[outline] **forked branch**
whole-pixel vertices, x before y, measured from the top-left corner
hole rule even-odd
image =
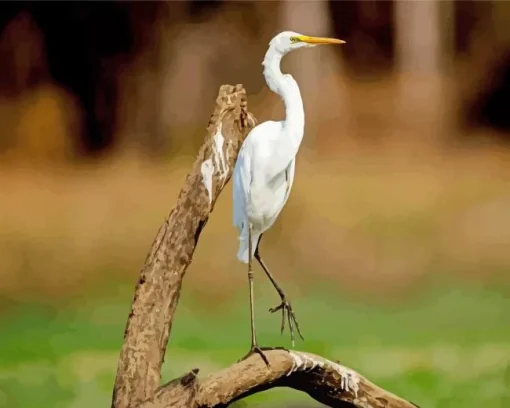
[[[140,274],[127,323],[115,381],[112,408],[221,407],[255,393],[276,387],[288,387],[305,392],[315,399],[331,407],[386,408],[413,408],[414,405],[376,386],[357,373],[341,365],[312,354],[298,351],[275,350],[265,352],[271,365],[267,367],[259,356],[255,355],[226,369],[201,380],[197,378],[198,368],[160,388],[161,369],[179,298],[183,277],[190,263],[200,235],[220,193],[230,178],[241,145],[255,120],[248,110],[244,87],[224,85],[220,89],[205,141],[179,195],[176,205],[158,231]]]

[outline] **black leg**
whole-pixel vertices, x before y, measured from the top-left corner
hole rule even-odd
[[[283,333],[285,326],[286,317],[289,324],[289,328],[291,336],[292,346],[294,347],[295,342],[294,339],[294,324],[300,337],[304,340],[300,330],[299,325],[292,307],[285,294],[272,275],[260,255],[259,247],[262,236],[259,239],[254,255],[278,293],[282,301],[281,304],[276,307],[269,310],[272,314],[273,313],[281,309],[282,313],[281,332]]]
[[[255,324],[254,305],[254,291],[253,282],[252,259],[252,249],[251,228],[251,224],[249,227],[249,249],[248,272],[249,287],[250,305],[251,330],[251,344],[252,348],[257,345]]]
[[[262,350],[264,350],[257,345],[255,324],[254,305],[254,293],[253,282],[252,259],[252,243],[251,234],[252,236],[251,223],[249,229],[249,234],[248,238],[249,242],[248,276],[249,283],[250,305],[251,334],[251,346],[250,351],[240,360],[243,360],[255,353],[259,354],[266,364],[269,366],[269,362]]]

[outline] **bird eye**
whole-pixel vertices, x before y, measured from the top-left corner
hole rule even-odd
[[[293,44],[294,43],[298,41],[298,38],[296,37],[291,37],[290,40]]]

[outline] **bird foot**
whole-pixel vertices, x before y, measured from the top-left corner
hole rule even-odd
[[[277,350],[279,349],[289,351],[282,347],[260,347],[256,345],[252,345],[252,346],[249,352],[243,357],[237,361],[238,363],[245,360],[254,354],[259,354],[263,360],[267,367],[271,366],[266,356],[263,351]]]
[[[281,332],[282,334],[285,328],[285,324],[286,320],[288,321],[291,338],[292,346],[295,347],[294,332],[294,325],[297,332],[303,341],[304,339],[301,333],[298,322],[296,318],[295,314],[289,301],[287,301],[285,297],[282,297],[282,302],[279,306],[269,309],[269,312],[274,313],[281,309],[282,313]]]

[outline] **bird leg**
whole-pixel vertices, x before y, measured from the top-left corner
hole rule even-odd
[[[249,227],[248,242],[249,240],[248,259],[248,278],[249,282],[250,304],[251,328],[251,347],[249,352],[242,358],[239,361],[245,360],[250,356],[255,353],[259,354],[266,364],[269,367],[269,362],[267,358],[263,352],[263,349],[269,350],[271,348],[260,348],[257,343],[256,334],[255,324],[254,307],[254,293],[253,282],[252,259],[252,228],[250,223]]]
[[[298,333],[302,340],[305,340],[301,333],[297,319],[293,310],[291,304],[287,299],[285,294],[277,283],[265,264],[260,255],[259,248],[258,244],[254,254],[254,255],[278,293],[281,299],[281,304],[268,310],[273,313],[279,310],[283,311],[282,312],[281,333],[284,333],[286,317],[288,322],[291,338],[292,346],[295,347],[294,334],[294,324]]]

